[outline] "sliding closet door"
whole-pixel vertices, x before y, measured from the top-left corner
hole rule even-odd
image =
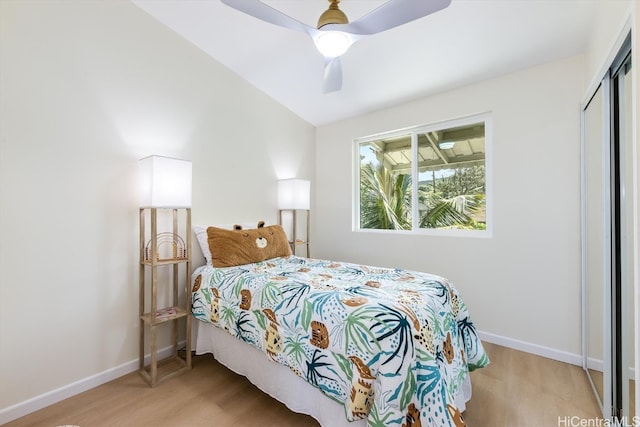
[[[611,370],[604,367],[611,365],[611,323],[610,270],[611,261],[609,252],[610,240],[609,148],[602,142],[608,139],[609,128],[605,115],[609,108],[607,85],[600,85],[583,112],[583,229],[582,233],[583,255],[583,278],[584,296],[583,341],[584,367],[590,380],[604,416],[609,419],[612,413],[605,408],[611,408]]]
[[[627,197],[627,214],[626,223],[628,239],[626,243],[627,257],[627,277],[623,299],[626,303],[624,308],[626,312],[624,316],[625,322],[623,326],[624,330],[626,347],[625,354],[627,358],[624,365],[629,367],[625,370],[624,389],[626,393],[624,407],[629,420],[637,419],[638,411],[635,407],[635,383],[634,378],[635,368],[635,335],[637,326],[634,319],[634,283],[636,279],[634,275],[634,261],[638,256],[634,251],[634,243],[631,236],[636,235],[640,231],[634,228],[633,215],[633,198]],[[635,194],[633,186],[633,145],[632,86],[631,59],[629,56],[622,82],[623,86],[621,91],[624,95],[624,118],[626,170],[625,176],[626,188],[625,195]]]
[[[630,404],[630,398],[633,394],[634,331],[633,310],[634,257],[633,237],[634,233],[633,218],[633,152],[631,104],[631,57],[629,52],[613,72],[611,83],[612,91],[612,151],[614,155],[612,162],[612,179],[616,190],[614,194],[613,209],[617,224],[613,250],[616,255],[615,271],[616,271],[614,291],[616,312],[614,330],[617,330],[616,338],[617,346],[616,351],[614,383],[616,389],[618,416],[633,419],[634,411]]]
[[[632,120],[631,97],[632,92],[631,65],[631,44],[628,36],[598,88],[583,110],[582,208],[583,316],[583,365],[590,379],[605,419],[631,420],[636,412],[630,404],[633,399],[633,365],[634,337],[633,304],[634,262],[638,255],[634,251],[633,236],[637,233],[633,219],[634,194],[633,169],[634,150],[631,129]]]

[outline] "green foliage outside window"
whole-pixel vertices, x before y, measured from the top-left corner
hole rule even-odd
[[[457,169],[451,176],[435,180],[429,183],[419,183],[418,192],[420,217],[418,223],[420,228],[431,228],[436,229],[449,228],[482,230],[486,228],[483,213],[485,208],[484,175],[484,166],[473,166],[473,167]],[[360,194],[360,228],[367,229],[411,230],[412,225],[411,206],[411,176],[406,174],[394,174],[380,165],[375,166],[370,163],[362,163],[361,167]]]
[[[418,162],[417,185],[417,228],[429,229],[486,230],[486,207],[485,122],[471,122],[437,130],[416,130],[368,140],[359,144],[359,197],[360,229],[397,230],[412,230],[414,180],[411,174],[413,157],[417,155]],[[413,141],[418,141],[418,150],[412,149]]]

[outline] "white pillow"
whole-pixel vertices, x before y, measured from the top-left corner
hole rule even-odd
[[[207,230],[206,226],[195,225],[192,227],[196,238],[198,242],[207,265],[212,265],[212,258],[210,250],[208,245]]]
[[[210,226],[196,225],[192,225],[193,231],[198,242],[207,265],[212,265],[212,257],[208,241],[207,228]],[[257,227],[258,221],[252,223],[248,223],[240,224],[243,229],[253,229]],[[233,230],[235,224],[225,224],[221,225],[212,225],[219,228]]]

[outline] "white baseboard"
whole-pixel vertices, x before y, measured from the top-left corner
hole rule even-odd
[[[591,370],[600,371],[598,372],[603,372],[603,367],[604,365],[603,360],[592,358],[588,358],[587,363],[587,368]],[[635,378],[635,369],[632,365],[628,369],[628,378],[633,379]],[[631,363],[633,363],[633,360],[631,360]]]
[[[484,341],[517,350],[559,361],[583,367],[582,355],[570,353],[547,347],[489,333],[478,331],[478,335],[482,341]],[[603,360],[592,358],[588,358],[586,366],[590,369],[603,372]],[[629,378],[635,378],[636,371],[633,366],[630,366],[628,372]]]
[[[588,358],[587,361],[587,368],[593,370],[600,371],[598,372],[603,372],[603,361],[602,359]]]
[[[78,394],[91,389],[127,374],[138,370],[139,361],[137,358],[123,364],[43,394],[0,410],[0,425],[4,424]],[[158,351],[159,360],[172,356],[173,346],[168,346]],[[149,363],[150,357],[148,354],[145,358],[145,363]],[[180,349],[186,343],[182,342],[178,346]]]
[[[485,332],[478,331],[478,336],[484,341],[513,349],[537,355],[551,359],[575,365],[582,366],[582,355],[571,353],[519,340],[501,336]]]

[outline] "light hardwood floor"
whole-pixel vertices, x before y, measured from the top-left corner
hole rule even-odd
[[[206,426],[261,427],[296,427],[319,426],[316,421],[307,416],[294,413],[256,388],[245,379],[224,368],[209,355],[194,357],[193,369],[152,389],[148,387],[137,372],[125,376],[6,424],[7,427],[39,426],[48,427],[71,424],[86,427],[146,426],[191,427]],[[472,373],[473,396],[464,415],[468,427],[557,427],[570,424],[561,420],[577,419],[592,420],[599,415],[585,373],[578,367],[490,344],[484,344],[492,362],[490,366]]]

